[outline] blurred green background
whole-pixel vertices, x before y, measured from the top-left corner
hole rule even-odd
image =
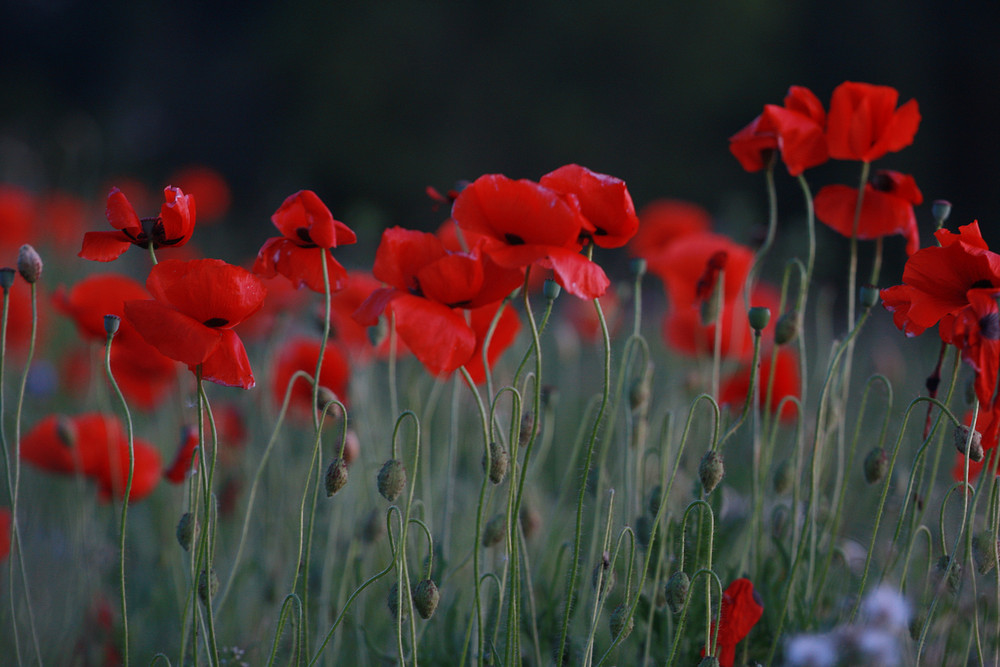
[[[718,2],[537,2],[471,3],[390,0],[375,2],[155,2],[36,0],[5,3],[0,35],[0,179],[38,190],[53,186],[100,200],[115,177],[129,175],[161,188],[174,170],[190,164],[207,164],[224,174],[233,188],[230,243],[250,255],[272,231],[266,219],[287,195],[301,188],[316,189],[337,217],[353,225],[370,248],[387,224],[432,229],[445,215],[432,209],[423,189],[430,184],[443,190],[488,171],[532,179],[572,161],[626,179],[638,207],[663,195],[688,199],[708,207],[725,230],[748,242],[767,215],[762,176],[746,174],[728,152],[727,139],[771,103],[781,103],[789,84],[806,85],[826,103],[833,88],[846,79],[896,86],[902,102],[916,97],[924,117],[914,145],[875,164],[914,174],[927,202],[918,211],[923,245],[930,243],[930,201],[942,197],[955,203],[951,225],[980,220],[988,241],[1000,246],[1000,204],[996,196],[1000,65],[996,3],[722,1]],[[830,162],[807,174],[815,190],[826,183],[855,183],[857,165]],[[802,210],[798,185],[780,172],[778,183],[787,234]],[[902,262],[889,258],[884,276],[895,282]],[[901,255],[902,240],[887,243],[887,254]],[[842,247],[827,229],[819,240]]]

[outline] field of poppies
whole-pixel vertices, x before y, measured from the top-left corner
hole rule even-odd
[[[1000,662],[1000,487],[996,484],[1000,427],[1000,256],[988,249],[975,220],[950,221],[947,201],[926,204],[912,175],[878,168],[878,160],[913,143],[921,120],[918,103],[885,86],[845,81],[824,101],[798,85],[728,139],[732,154],[766,191],[771,210],[760,239],[730,237],[696,204],[665,198],[635,206],[623,179],[570,163],[530,181],[489,173],[427,196],[443,222],[435,234],[394,226],[384,230],[373,260],[353,253],[357,233],[312,190],[297,191],[242,229],[262,240],[256,258],[216,258],[200,237],[226,213],[230,195],[225,179],[208,168],[187,169],[163,188],[122,181],[94,201],[0,184],[0,266],[3,307],[0,328],[0,429],[4,466],[0,504],[0,654],[16,664],[101,665],[425,664],[540,665],[962,665]],[[818,248],[844,239],[848,250],[833,290],[815,279]],[[901,276],[883,277],[883,238],[905,238],[905,266]],[[854,184],[829,183],[823,168],[831,160],[856,164]]]

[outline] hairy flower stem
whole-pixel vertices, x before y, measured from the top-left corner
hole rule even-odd
[[[204,388],[201,365],[196,366],[196,382],[198,393],[198,421],[199,441],[201,448],[201,467],[205,469],[202,478],[204,525],[200,539],[204,550],[204,564],[193,584],[197,589],[201,572],[205,577],[205,589],[204,605],[207,622],[207,637],[210,662],[214,667],[218,667],[220,660],[215,633],[211,585],[215,530],[213,519],[213,511],[215,507],[213,488],[214,476],[217,461],[218,439],[216,426]],[[206,456],[204,423],[206,415],[210,424],[211,436],[211,456]]]
[[[119,533],[119,573],[121,597],[122,632],[122,644],[123,664],[128,667],[129,663],[129,637],[126,588],[125,557],[126,521],[135,468],[134,434],[132,418],[125,398],[112,372],[110,362],[111,347],[114,334],[109,332],[106,339],[104,365],[105,372],[115,394],[118,398],[126,420],[129,457],[129,464],[127,480],[122,499],[121,514]]]
[[[776,160],[776,153],[772,153],[772,157],[768,162],[765,174],[765,178],[768,201],[768,225],[765,240],[757,250],[745,281],[743,290],[745,310],[749,313],[751,296],[764,260],[773,244],[775,238],[778,214],[777,209],[777,198],[774,177],[774,167]]]

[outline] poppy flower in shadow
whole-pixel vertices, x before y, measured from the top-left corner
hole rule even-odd
[[[729,584],[723,595],[717,622],[711,625],[718,635],[716,656],[721,667],[733,667],[735,660],[735,649],[737,644],[745,638],[763,615],[763,605],[751,582],[745,578],[740,578]]]
[[[951,333],[952,343],[959,348],[963,360],[975,370],[974,388],[976,395],[983,410],[991,410],[996,404],[995,390],[997,379],[1000,374],[1000,315],[997,300],[1000,295],[1000,289],[972,289],[966,294],[970,304],[955,315]]]
[[[858,239],[874,239],[899,233],[907,239],[906,252],[911,255],[919,249],[919,236],[913,206],[922,203],[923,197],[912,176],[889,170],[878,170],[865,186],[860,215],[855,228],[858,189],[843,185],[829,185],[822,188],[815,198],[814,205],[817,219],[849,239],[855,231]]]
[[[595,172],[576,164],[568,164],[542,176],[538,184],[565,196],[572,195],[576,198],[584,218],[580,240],[588,240],[601,247],[612,248],[624,246],[635,234],[640,224],[630,194],[624,181],[615,177]]]
[[[281,405],[292,377],[297,371],[305,371],[311,378],[315,372],[320,350],[320,340],[301,337],[296,337],[282,344],[278,352],[271,372],[272,384],[272,396],[276,407]],[[320,386],[328,388],[343,404],[348,405],[348,385],[350,377],[350,367],[344,354],[336,343],[327,343],[319,376]],[[312,385],[306,378],[298,377],[293,387],[289,405],[289,409],[292,414],[303,419],[310,419],[315,409],[321,409],[322,405],[314,407]],[[338,410],[334,405],[328,414]]]
[[[921,119],[916,100],[911,100],[897,109],[898,91],[891,87],[855,82],[843,82],[833,92],[827,117],[826,137],[830,158],[871,162],[890,152],[898,151],[911,144]]]
[[[746,171],[753,172],[763,169],[767,164],[773,151],[778,149],[790,175],[798,176],[807,169],[826,162],[829,157],[825,135],[826,113],[820,101],[808,88],[793,85],[784,99],[784,106],[765,105],[763,113],[729,139],[730,150]]]
[[[491,337],[487,351],[487,360],[491,370],[499,358],[514,342],[520,329],[520,320],[516,311],[505,302],[498,302],[493,304],[469,310],[469,322],[476,336],[476,343],[473,352],[465,366],[475,384],[483,384],[486,380],[486,374],[482,359],[482,352],[489,329],[498,311],[502,306],[503,310]]]
[[[193,457],[195,449],[199,443],[197,426],[187,425],[182,428],[181,441],[172,463],[163,473],[163,477],[168,481],[174,484],[180,484],[186,479],[189,473],[198,470],[198,459]]]
[[[798,360],[794,350],[782,346],[775,355],[773,350],[762,357],[757,378],[759,404],[763,406],[770,383],[773,365],[774,378],[770,402],[767,407],[772,414],[776,414],[784,397],[799,397],[801,389]],[[751,369],[748,364],[743,367],[724,381],[720,390],[720,404],[728,404],[731,410],[738,412],[742,410],[750,390]],[[780,414],[780,420],[785,421],[793,420],[797,414],[797,409],[792,403],[786,403]]]
[[[158,217],[140,219],[124,194],[117,188],[112,188],[107,200],[106,215],[109,222],[117,231],[109,232],[85,232],[82,248],[78,255],[86,259],[106,262],[115,260],[133,244],[143,248],[156,248],[181,246],[188,242],[193,232],[195,221],[195,202],[192,196],[184,194],[180,188],[167,186],[164,190],[164,201]]]
[[[347,225],[333,218],[331,213],[315,192],[308,190],[302,190],[288,197],[272,216],[272,223],[281,231],[282,236],[269,238],[260,249],[253,268],[254,272],[268,278],[280,274],[286,277],[299,289],[303,286],[320,293],[324,292],[323,264],[325,260],[331,291],[341,290],[346,281],[346,270],[332,256],[328,249],[356,243],[356,235]]]
[[[232,196],[230,188],[224,177],[216,170],[206,166],[195,165],[184,168],[174,173],[170,180],[175,183],[186,192],[192,195],[198,203],[199,225],[213,224],[222,219],[230,208]]]
[[[145,285],[155,299],[127,301],[124,307],[125,317],[146,341],[168,357],[185,363],[193,370],[200,365],[203,378],[219,384],[250,389],[255,383],[243,343],[232,328],[258,311],[264,300],[266,291],[260,280],[250,272],[216,259],[186,261],[166,260],[153,266]]]
[[[696,204],[679,200],[667,199],[658,199],[644,206],[639,213],[640,226],[637,232],[628,244],[630,253],[635,256],[649,259],[666,250],[672,242],[685,236],[710,231],[712,226],[712,218],[704,208]]]

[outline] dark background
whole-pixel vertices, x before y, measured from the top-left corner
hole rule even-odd
[[[99,201],[115,176],[130,176],[159,188],[176,168],[192,164],[212,165],[229,179],[235,198],[225,235],[239,252],[251,254],[272,231],[267,218],[286,196],[301,188],[315,189],[338,217],[358,230],[366,250],[353,259],[337,253],[345,264],[370,265],[370,251],[384,225],[435,228],[445,214],[430,208],[424,186],[445,190],[458,181],[494,171],[531,179],[571,161],[626,179],[638,208],[657,197],[678,197],[701,203],[717,217],[720,228],[748,242],[767,216],[762,176],[745,174],[728,151],[726,140],[770,103],[781,103],[789,84],[806,85],[827,105],[832,88],[846,79],[896,86],[901,102],[917,98],[923,118],[914,145],[875,164],[913,174],[927,201],[917,212],[924,246],[932,227],[929,202],[942,197],[955,203],[951,227],[979,219],[988,241],[1000,246],[1000,206],[996,194],[1000,109],[997,5],[990,3],[868,2],[574,2],[447,3],[394,0],[374,2],[150,2],[37,1],[0,4],[0,179],[38,190],[56,186]],[[779,167],[783,237],[799,242],[802,207],[798,185]],[[859,165],[837,161],[807,172],[814,191],[833,181],[855,184]],[[887,243],[886,281],[897,280],[903,244],[900,238]],[[819,230],[829,268],[845,245],[831,231]]]

